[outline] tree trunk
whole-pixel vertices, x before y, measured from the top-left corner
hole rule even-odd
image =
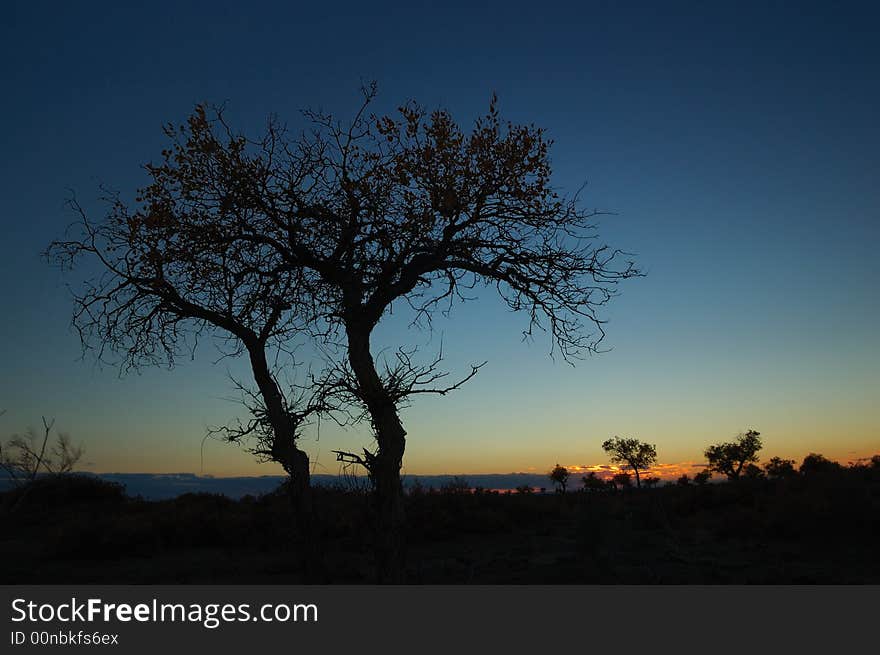
[[[403,495],[400,474],[405,447],[406,434],[399,417],[395,403],[383,386],[370,351],[369,328],[355,325],[347,327],[349,360],[370,414],[378,446],[377,453],[371,464],[369,473],[374,486],[376,517],[375,552],[377,579],[380,584],[398,584],[404,581],[405,567],[404,518]]]
[[[640,477],[638,468],[634,467],[634,471],[637,482],[637,488],[640,488],[641,484],[640,483]]]
[[[263,344],[257,343],[248,345],[253,374],[261,395],[273,433],[271,458],[281,464],[289,476],[288,493],[295,516],[295,528],[302,541],[303,553],[302,558],[304,582],[314,581],[320,574],[320,551],[315,529],[312,491],[310,483],[310,464],[308,455],[296,446],[296,429],[286,409],[283,397],[269,369]]]

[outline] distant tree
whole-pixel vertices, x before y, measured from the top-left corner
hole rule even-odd
[[[744,468],[742,472],[742,477],[752,480],[757,480],[765,478],[765,473],[763,469],[757,465],[752,463],[748,463]]]
[[[0,470],[4,471],[7,477],[13,484],[20,485],[33,481],[40,473],[58,475],[71,472],[84,453],[83,447],[74,445],[69,434],[60,432],[56,438],[54,444],[50,446],[50,437],[55,421],[42,417],[44,431],[40,434],[29,428],[24,435],[13,435],[4,443],[0,443]]]
[[[469,481],[465,478],[461,476],[453,476],[453,478],[447,482],[440,486],[441,493],[450,495],[471,494],[472,487]]]
[[[637,486],[641,487],[640,470],[645,470],[655,463],[657,458],[656,446],[646,443],[634,438],[625,438],[615,437],[605,441],[602,445],[603,450],[609,454],[612,462],[629,466],[634,472]]]
[[[427,494],[427,489],[423,482],[418,478],[414,478],[410,484],[408,490],[410,497],[421,497]]]
[[[614,489],[627,489],[632,487],[632,476],[627,472],[619,472],[612,476],[611,480],[610,480]]]
[[[523,485],[517,486],[515,490],[517,494],[522,495],[528,495],[533,493],[533,489],[530,485],[524,484]]]
[[[709,465],[709,470],[726,475],[729,480],[735,480],[739,478],[742,471],[746,464],[758,462],[757,452],[762,448],[762,442],[760,438],[760,433],[754,430],[750,430],[745,433],[741,434],[733,441],[709,446],[705,452]]]
[[[646,477],[643,481],[644,485],[649,488],[653,488],[653,487],[658,485],[661,481],[659,477],[652,476]]]
[[[607,488],[605,481],[598,477],[595,472],[592,471],[582,478],[583,488],[587,492],[599,491]]]
[[[712,476],[712,471],[705,469],[700,471],[693,476],[693,480],[696,485],[702,486],[708,483]]]
[[[684,474],[678,478],[676,482],[679,486],[689,486],[691,482],[690,477],[686,474]]]
[[[880,468],[880,454],[877,454],[872,456],[870,462],[871,462],[871,466],[875,468]]]
[[[797,472],[794,466],[794,460],[784,459],[777,457],[772,457],[765,465],[765,470],[768,477],[778,479],[788,478],[796,475]]]
[[[567,486],[570,473],[566,468],[557,463],[548,476],[556,486],[557,493],[565,493],[567,489]]]
[[[813,453],[809,453],[804,459],[799,469],[801,474],[806,475],[829,473],[841,470],[841,465],[837,462],[828,459],[821,454]]]

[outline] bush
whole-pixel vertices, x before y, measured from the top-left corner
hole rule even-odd
[[[804,459],[800,467],[800,472],[804,475],[825,474],[840,471],[842,468],[839,463],[830,460],[820,454],[814,453],[810,453]]]
[[[79,473],[62,474],[42,476],[5,494],[5,498],[7,507],[49,509],[79,504],[119,503],[126,499],[124,486],[118,483],[105,480],[94,475]]]

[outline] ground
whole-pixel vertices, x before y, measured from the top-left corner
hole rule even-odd
[[[407,582],[418,584],[851,584],[880,583],[880,468],[859,467],[783,480],[757,480],[732,483],[557,494],[533,494],[477,492],[420,493],[406,498]],[[127,498],[117,485],[76,479],[44,481],[26,492],[16,491],[0,495],[4,530],[0,534],[1,582],[6,584],[45,583],[191,584],[200,583],[298,583],[304,581],[298,540],[288,500],[282,492],[236,501],[218,495],[190,494],[166,502]],[[316,490],[316,506],[320,527],[321,566],[312,571],[311,581],[356,584],[373,582],[369,495],[337,488]]]

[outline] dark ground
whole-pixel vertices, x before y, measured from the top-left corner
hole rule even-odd
[[[474,493],[419,493],[407,498],[408,582],[420,584],[755,584],[880,584],[880,468],[860,467],[785,479],[619,491],[571,492],[564,495]],[[119,486],[78,475],[40,481],[21,499],[21,490],[0,494],[0,584],[43,583],[297,583],[302,581],[293,523],[286,497],[280,493],[235,501],[217,495],[191,494],[159,502],[126,498]],[[339,489],[317,489],[316,505],[322,526],[322,549],[325,572],[318,581],[332,583],[373,583],[368,496]]]

